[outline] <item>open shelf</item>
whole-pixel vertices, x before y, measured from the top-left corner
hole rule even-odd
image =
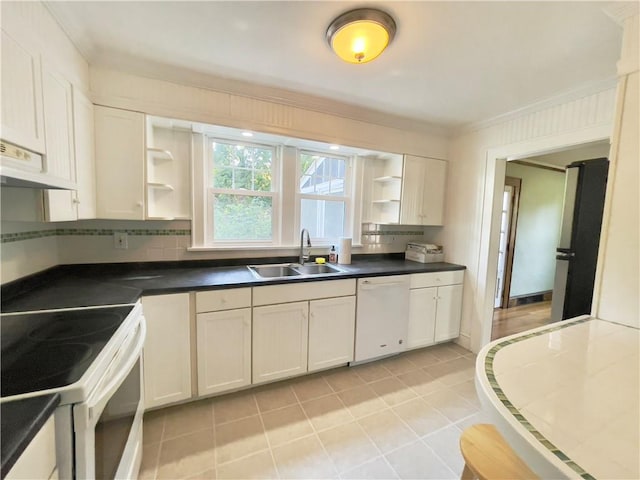
[[[174,159],[172,153],[168,150],[155,147],[147,147],[147,151],[153,159],[162,160],[168,160],[173,161]]]
[[[394,176],[384,176],[378,177],[373,179],[374,182],[385,183],[394,181],[398,181],[402,180],[402,177],[393,175]]]
[[[160,190],[174,191],[175,190],[173,186],[169,184],[160,183],[152,182],[148,182],[147,185],[148,187]]]

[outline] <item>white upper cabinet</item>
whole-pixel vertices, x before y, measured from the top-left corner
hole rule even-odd
[[[95,149],[94,107],[91,102],[79,89],[74,87],[73,94],[74,150],[75,154],[77,190],[76,196],[77,206],[77,219],[83,219],[96,218],[96,182]]]
[[[427,225],[442,225],[444,204],[446,165],[445,161],[409,155],[391,155],[383,158],[366,158],[363,182],[363,222],[382,224]]]
[[[75,184],[75,162],[73,130],[73,111],[72,88],[71,83],[44,62],[42,73],[45,131],[46,161],[46,171],[49,176],[71,181]]]
[[[404,161],[403,182],[400,215],[400,223],[408,225],[443,225],[443,218],[446,172],[446,161],[419,157],[411,155],[405,155]]]
[[[144,220],[144,173],[145,143],[145,119],[142,113],[99,106],[95,106],[95,148],[97,217],[107,219]]]
[[[74,160],[74,167],[77,190],[44,190],[45,206],[45,216],[47,221],[70,221],[80,219],[96,218],[95,166],[94,135],[94,120],[93,105],[82,93],[79,89],[72,87],[72,130],[69,134],[72,140],[72,156]],[[55,146],[58,142],[53,142],[50,149],[49,140],[55,138],[55,129],[51,129],[54,133],[47,135],[47,152],[63,151]],[[49,114],[45,108],[47,126],[51,123],[55,123],[54,111]],[[46,158],[52,158],[48,153]]]
[[[22,147],[41,153],[45,153],[45,144],[42,93],[42,81],[39,55],[31,52],[24,48],[9,34],[2,30],[1,55],[2,61],[1,78],[2,82],[1,95],[1,134],[3,139]]]

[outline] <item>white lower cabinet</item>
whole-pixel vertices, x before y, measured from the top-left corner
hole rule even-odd
[[[308,301],[257,307],[253,308],[253,383],[256,384],[301,374],[307,371],[308,331]]]
[[[436,315],[437,287],[430,288],[410,289],[409,324],[407,340],[407,348],[415,348],[430,345],[435,343],[434,338],[435,333]]]
[[[242,387],[251,384],[251,308],[197,314],[197,354],[198,376],[198,394],[202,396]]]
[[[147,325],[147,336],[143,352],[145,396],[145,408],[152,408],[187,399],[191,397],[191,374],[190,313],[189,294],[185,293],[142,297],[143,310]]]
[[[195,337],[198,396],[205,396],[313,372],[352,362],[355,358],[356,300],[356,281],[352,279],[206,291],[195,293]],[[143,297],[142,302],[148,330],[144,351],[145,406],[148,409],[192,398],[191,307],[189,293],[175,294]],[[459,336],[463,271],[410,275],[408,348],[415,348],[455,338]]]
[[[355,300],[356,282],[352,279],[337,280],[264,286],[253,288],[253,383],[261,383],[302,374],[307,372],[347,363],[353,359],[353,350],[355,318]]]
[[[348,363],[353,360],[354,350],[355,320],[355,296],[309,301],[309,331],[308,354],[308,371],[310,372]]]
[[[436,342],[440,342],[458,337],[460,332],[461,311],[463,287],[460,283],[459,285],[453,285],[438,287],[437,292],[437,308],[435,332],[434,338]]]
[[[27,446],[24,451],[4,478],[7,480],[28,479],[44,479],[57,478],[56,459],[55,419],[52,414],[39,431]]]
[[[197,372],[199,397],[239,388],[252,384],[251,371],[252,320],[251,303],[251,288],[240,288],[196,293]]]
[[[407,340],[407,348],[413,348],[422,347],[457,338],[460,333],[461,310],[462,300],[464,271],[456,271],[412,274],[409,309],[409,328]]]

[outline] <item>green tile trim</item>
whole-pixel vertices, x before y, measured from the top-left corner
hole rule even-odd
[[[497,397],[503,405],[516,420],[543,446],[584,480],[595,480],[595,478],[571,459],[538,431],[530,423],[522,413],[510,401],[500,386],[495,376],[493,368],[493,363],[497,352],[503,348],[521,341],[583,323],[593,320],[590,318],[587,318],[569,323],[563,323],[555,327],[536,332],[531,333],[511,339],[500,342],[495,345],[488,351],[484,361],[485,372],[490,385]]]
[[[26,240],[40,238],[48,237],[57,235],[57,229],[51,229],[49,230],[45,230],[25,232],[9,233],[2,233],[0,236],[0,244],[9,243]]]
[[[391,236],[389,235],[398,236],[423,236],[425,232],[421,231],[378,231],[380,230],[373,231],[365,230],[360,233],[364,236],[371,236],[375,235],[380,236]]]
[[[191,236],[191,229],[86,229],[60,228],[54,229],[13,233],[4,233],[0,235],[0,243],[7,243],[54,236],[111,236],[115,233],[126,233],[132,236]]]

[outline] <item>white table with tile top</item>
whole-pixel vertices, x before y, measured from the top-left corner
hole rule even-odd
[[[484,410],[515,450],[541,478],[640,479],[640,330],[587,316],[582,316],[500,339],[488,344],[478,355],[476,365],[476,387]]]

